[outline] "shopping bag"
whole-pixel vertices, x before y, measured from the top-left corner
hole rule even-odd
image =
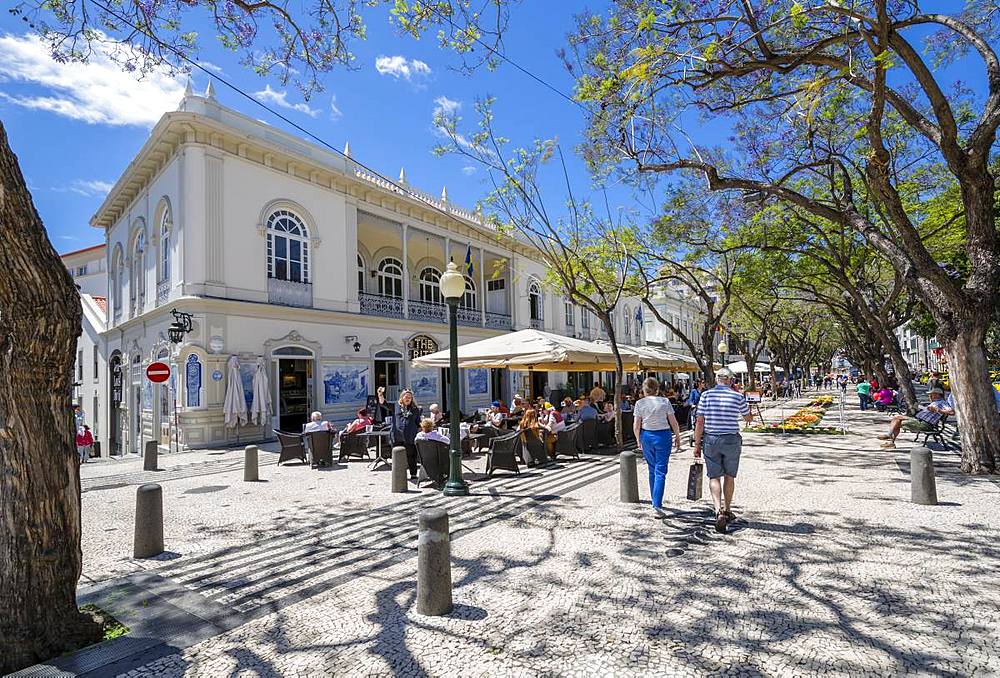
[[[697,461],[692,463],[689,469],[687,488],[687,499],[694,501],[702,499],[704,467],[702,463]]]

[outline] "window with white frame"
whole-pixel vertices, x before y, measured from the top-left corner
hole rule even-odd
[[[366,269],[364,260],[360,253],[357,257],[358,292],[365,292],[365,273]]]
[[[289,210],[280,209],[273,212],[267,219],[267,261],[268,277],[292,282],[309,283],[309,236],[305,225],[301,218]]]
[[[591,327],[591,311],[585,308],[581,310],[581,328],[589,330]]]
[[[158,282],[170,281],[170,228],[171,224],[169,207],[165,206],[162,213],[159,226],[159,271]]]
[[[475,310],[478,308],[478,302],[477,291],[475,283],[470,276],[465,276],[465,291],[460,301],[460,307],[468,309]]]
[[[403,267],[399,260],[391,257],[387,257],[380,261],[377,270],[377,274],[378,294],[396,298],[402,298]]]
[[[564,302],[565,324],[566,326],[571,328],[575,326],[575,310],[574,306],[570,301]]]
[[[434,267],[426,267],[420,272],[419,279],[419,289],[420,301],[428,303],[439,304],[443,303],[439,285],[441,273]]]
[[[625,306],[624,311],[624,333],[627,337],[631,337],[631,309],[627,306]]]
[[[543,320],[543,314],[540,287],[537,281],[532,280],[528,286],[528,293],[530,317],[531,320]]]
[[[121,312],[123,308],[124,268],[124,259],[121,247],[117,246],[113,254],[112,271],[112,290],[112,297],[111,301],[113,314],[117,314]]]

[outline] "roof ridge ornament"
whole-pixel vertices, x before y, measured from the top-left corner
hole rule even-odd
[[[216,99],[215,90],[212,78],[210,76],[208,83],[205,93],[205,98],[210,101],[215,101]]]
[[[351,142],[347,141],[344,147],[343,154],[346,158],[350,158],[351,156],[351,150],[350,143]]]

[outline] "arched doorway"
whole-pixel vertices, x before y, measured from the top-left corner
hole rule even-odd
[[[389,349],[377,351],[373,357],[374,367],[374,388],[385,387],[385,399],[390,403],[395,403],[398,399],[401,388],[402,378],[402,360],[403,356],[400,351]]]

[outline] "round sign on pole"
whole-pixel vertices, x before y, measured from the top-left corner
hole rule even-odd
[[[160,362],[152,362],[146,369],[147,378],[154,383],[161,383],[167,381],[170,376],[170,368],[167,364]]]

